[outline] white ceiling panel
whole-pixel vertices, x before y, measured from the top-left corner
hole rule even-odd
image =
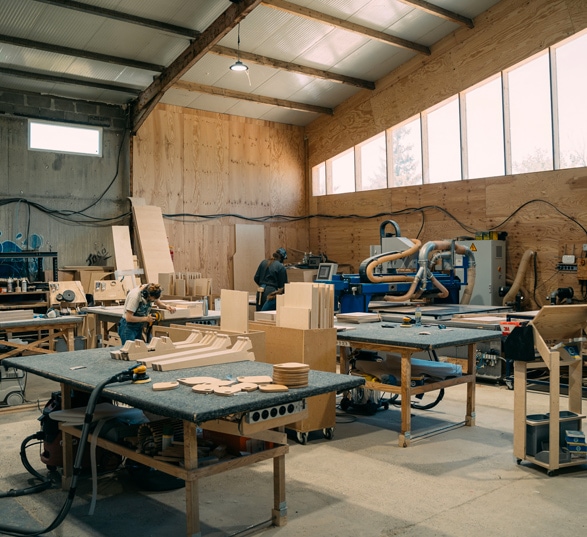
[[[393,33],[388,31],[390,28],[414,9],[408,5],[401,2],[391,2],[388,0],[376,0],[368,3],[354,15],[350,20],[355,23],[385,32],[394,35]]]
[[[237,50],[238,20],[233,17],[243,5],[227,0],[80,0],[70,6],[88,4],[102,13],[93,13],[48,4],[41,0],[0,0],[0,67],[18,69],[28,74],[29,78],[16,77],[0,72],[0,88],[126,105],[136,99],[135,94],[91,87],[88,82],[127,86],[138,91],[146,90],[160,73],[147,66],[128,66],[126,59],[158,65],[169,70],[161,76],[164,81],[182,81],[238,92],[226,98],[201,88],[198,92],[173,87],[156,95],[155,102],[306,126],[320,114],[294,109],[297,103],[334,108],[362,89],[356,85],[376,82],[420,53],[380,41],[370,36],[338,27],[317,17],[301,16],[260,3],[240,22],[240,49],[243,54],[252,53],[256,58],[242,60],[250,69],[245,73],[231,72],[228,67],[236,60],[236,53],[226,57],[205,50],[216,41],[206,35],[212,24],[216,28],[221,20],[228,32],[217,44]],[[315,12],[429,47],[463,25],[397,0],[288,0]],[[431,4],[473,19],[495,4],[498,0],[430,0]],[[291,102],[289,106],[264,105],[253,100],[257,95]],[[330,79],[299,71],[305,68],[330,72]],[[148,25],[121,19],[126,15],[150,20]],[[334,75],[360,79],[351,85],[334,79]],[[182,27],[177,32],[172,28],[153,27],[152,21]],[[191,45],[199,61],[189,63],[192,56],[183,56]],[[37,80],[39,73],[56,77],[56,81]],[[201,38],[184,36],[186,30],[203,33]],[[88,54],[106,55],[105,59],[85,58]],[[64,78],[75,78],[81,85],[68,83]],[[117,11],[116,18],[102,10]],[[188,67],[181,77],[177,74],[182,67]],[[18,43],[14,39],[29,40]]]
[[[321,115],[313,112],[304,112],[278,107],[272,107],[262,116],[259,119],[298,126],[304,126],[308,123],[308,119],[311,118],[310,122],[316,119]]]

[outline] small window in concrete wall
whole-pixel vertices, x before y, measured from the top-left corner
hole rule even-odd
[[[36,120],[29,120],[29,150],[35,150],[96,156],[102,157],[102,128],[98,127],[74,125],[44,121]]]

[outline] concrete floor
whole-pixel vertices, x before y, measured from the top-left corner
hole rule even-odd
[[[320,432],[311,433],[308,444],[300,446],[292,435],[286,460],[288,524],[280,528],[257,528],[264,537],[334,536],[339,537],[436,537],[581,535],[587,528],[587,519],[584,515],[587,465],[562,470],[559,475],[547,478],[545,470],[525,464],[517,465],[512,452],[513,392],[502,386],[478,384],[476,394],[476,427],[461,427],[416,442],[408,448],[397,447],[399,410],[380,410],[374,417],[339,413],[333,439],[325,440]],[[91,479],[82,478],[71,510],[64,522],[48,536],[185,536],[184,490],[153,492],[141,491],[124,470],[99,477],[97,502],[94,515],[88,515],[91,493]],[[267,462],[200,480],[200,510],[203,534],[217,537],[231,535],[269,519],[272,505],[272,463]],[[0,412],[0,491],[25,488],[32,481],[20,461],[19,450],[23,438],[39,430],[38,410]],[[38,494],[0,499],[0,524],[21,525],[30,529],[43,529],[52,521],[67,496],[61,489],[55,488]],[[464,416],[465,386],[447,389],[444,399],[433,410],[413,412],[413,429],[448,422],[459,422]],[[548,412],[548,402],[545,394],[530,393],[528,399],[530,413]],[[27,398],[53,391],[55,385],[33,385],[30,378]],[[41,473],[46,470],[34,448],[29,451],[29,460]],[[39,397],[41,407],[47,399]]]

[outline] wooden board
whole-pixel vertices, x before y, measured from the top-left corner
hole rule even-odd
[[[114,261],[116,272],[116,280],[121,276],[124,287],[127,292],[139,285],[140,279],[135,274],[134,260],[130,236],[130,231],[128,226],[112,226],[112,233],[114,248]]]
[[[279,312],[277,319],[276,326],[283,327],[301,329],[310,329],[312,311],[308,308],[283,306],[278,310]]]
[[[87,305],[87,303],[84,289],[80,281],[66,281],[64,282],[49,282],[50,297],[49,302],[50,306],[58,306],[63,305],[72,307],[82,305]],[[75,295],[74,301],[66,302],[57,298],[58,296],[63,294],[66,291],[73,291]]]
[[[145,206],[133,206],[133,211],[135,230],[138,240],[142,263],[144,269],[146,282],[158,283],[159,273],[175,273],[166,232],[163,220],[162,212],[160,207],[144,205]]]
[[[124,282],[119,280],[97,280],[93,282],[93,287],[90,291],[93,295],[95,302],[106,301],[124,301],[127,293],[127,289],[125,289]]]
[[[249,293],[246,291],[236,291],[224,289],[221,292],[221,319],[220,324],[221,330],[244,333],[248,332],[248,307]]]
[[[534,319],[530,322],[545,341],[552,340],[561,340],[571,338],[579,337],[587,324],[587,304],[563,305],[544,306],[536,315]]]
[[[254,281],[253,278],[260,262],[267,257],[265,253],[265,234],[263,225],[235,224],[236,249],[233,260],[234,290],[248,291],[255,294],[257,286]]]

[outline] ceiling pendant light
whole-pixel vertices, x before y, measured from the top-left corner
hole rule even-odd
[[[237,61],[233,64],[230,66],[230,70],[239,72],[246,71],[248,70],[248,66],[241,62],[240,57],[240,23],[238,24],[237,37]]]

